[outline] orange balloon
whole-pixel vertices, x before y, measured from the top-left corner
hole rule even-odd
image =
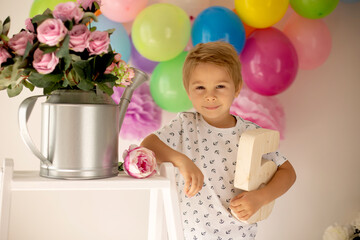
[[[242,22],[244,26],[246,38],[248,38],[249,35],[257,29],[253,27],[246,24],[242,21]],[[237,9],[233,9],[233,13],[234,11],[238,16],[240,19],[241,19],[236,10]]]

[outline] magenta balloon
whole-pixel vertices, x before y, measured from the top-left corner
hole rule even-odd
[[[323,64],[326,60],[330,54],[332,45],[332,41],[331,34],[326,24],[320,19],[310,19],[302,17],[295,13],[293,13],[287,22],[285,26],[283,31],[286,36],[290,39],[294,46],[297,52],[299,61],[299,68],[301,69],[308,70],[316,68]]]
[[[298,70],[298,58],[294,47],[288,38],[280,31],[275,28],[271,27],[266,29],[259,29],[254,31],[249,37],[240,56],[242,67],[243,80],[251,90],[263,95],[270,96],[278,94],[284,91],[291,85],[295,78]]]
[[[130,36],[131,48],[131,62],[134,67],[139,68],[139,69],[148,73],[152,73],[154,69],[157,65],[160,62],[156,62],[148,59],[143,56],[138,52],[134,46],[133,41],[132,43],[132,39]]]

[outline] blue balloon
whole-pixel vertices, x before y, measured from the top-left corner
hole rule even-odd
[[[234,12],[227,8],[219,6],[214,6],[206,9],[199,14],[196,18],[193,24],[192,31],[192,41],[194,46],[199,43],[202,43],[218,41],[224,41],[232,44],[235,48],[238,54],[240,54],[244,46],[246,37],[244,27],[240,19]]]
[[[122,56],[122,61],[123,59],[126,63],[130,59],[131,53],[131,46],[129,37],[125,29],[121,23],[117,22],[115,22],[107,18],[103,15],[99,15],[98,18],[98,22],[91,22],[91,27],[95,26],[99,31],[104,31],[110,29],[115,29],[115,31],[111,34],[110,39],[110,43],[114,51],[121,54]]]

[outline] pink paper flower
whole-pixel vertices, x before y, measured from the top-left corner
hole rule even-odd
[[[69,46],[70,49],[76,52],[83,52],[85,48],[87,48],[89,45],[90,31],[86,26],[81,24],[82,25],[75,25],[69,33],[70,37]]]
[[[43,53],[40,49],[36,49],[34,53],[34,59],[33,64],[34,68],[40,73],[43,74],[47,74],[52,72],[55,68],[59,62],[59,58],[57,57],[56,56],[54,52],[50,53],[44,54]]]
[[[27,42],[33,43],[35,36],[34,34],[26,31],[21,31],[21,32],[15,35],[9,40],[8,44],[11,49],[17,54],[23,56],[26,48]]]
[[[50,46],[54,46],[63,40],[65,36],[67,33],[67,29],[63,23],[60,19],[48,19],[41,23],[37,29],[38,35],[38,40],[42,43],[46,44]]]
[[[124,171],[129,175],[135,178],[146,178],[151,176],[155,174],[156,172],[156,160],[154,152],[144,147],[139,147],[135,145],[131,145],[128,150],[125,150],[123,154],[124,164]]]
[[[60,19],[64,22],[68,20],[72,21],[73,20],[76,22],[74,23],[79,23],[82,18],[84,14],[83,10],[81,9],[77,3],[73,2],[66,2],[64,3],[60,3],[57,5],[55,7],[53,11],[53,16],[56,18]]]
[[[103,53],[107,53],[110,42],[109,34],[106,32],[99,31],[95,31],[90,34],[90,40],[88,48],[90,55],[99,55]]]
[[[156,105],[152,98],[148,84],[144,83],[134,91],[130,104],[129,104],[123,123],[120,132],[120,136],[124,139],[139,140],[145,137],[149,134],[161,127],[161,116],[162,111],[161,108]],[[125,88],[119,87],[113,88],[114,92],[112,96],[113,100],[117,103],[119,103],[122,94]]]
[[[34,33],[32,32],[36,32],[35,31],[34,27],[32,23],[32,19],[31,18],[27,18],[25,21],[25,24],[26,28],[28,31]]]
[[[280,132],[281,139],[284,139],[285,123],[285,116],[284,111],[280,103],[276,97],[271,97],[263,96],[254,92],[247,88],[243,88],[240,93],[240,94],[234,101],[230,109],[231,114],[240,116],[244,119],[255,123],[260,126],[264,128],[276,130]]]
[[[11,56],[7,50],[5,48],[1,47],[0,48],[0,66],[1,68],[2,63],[6,62],[8,58],[11,58]]]
[[[91,9],[92,5],[94,2],[98,3],[99,6],[101,6],[101,1],[99,0],[78,0],[77,3],[83,7],[85,9]]]

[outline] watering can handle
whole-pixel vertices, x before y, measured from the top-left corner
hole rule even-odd
[[[40,95],[36,96],[33,96],[25,99],[20,105],[18,113],[18,121],[20,130],[20,134],[27,147],[33,152],[33,154],[41,160],[43,164],[50,166],[51,162],[40,152],[34,143],[29,133],[27,126],[27,122],[30,116],[34,106],[38,98],[42,97],[46,97],[46,95]]]

